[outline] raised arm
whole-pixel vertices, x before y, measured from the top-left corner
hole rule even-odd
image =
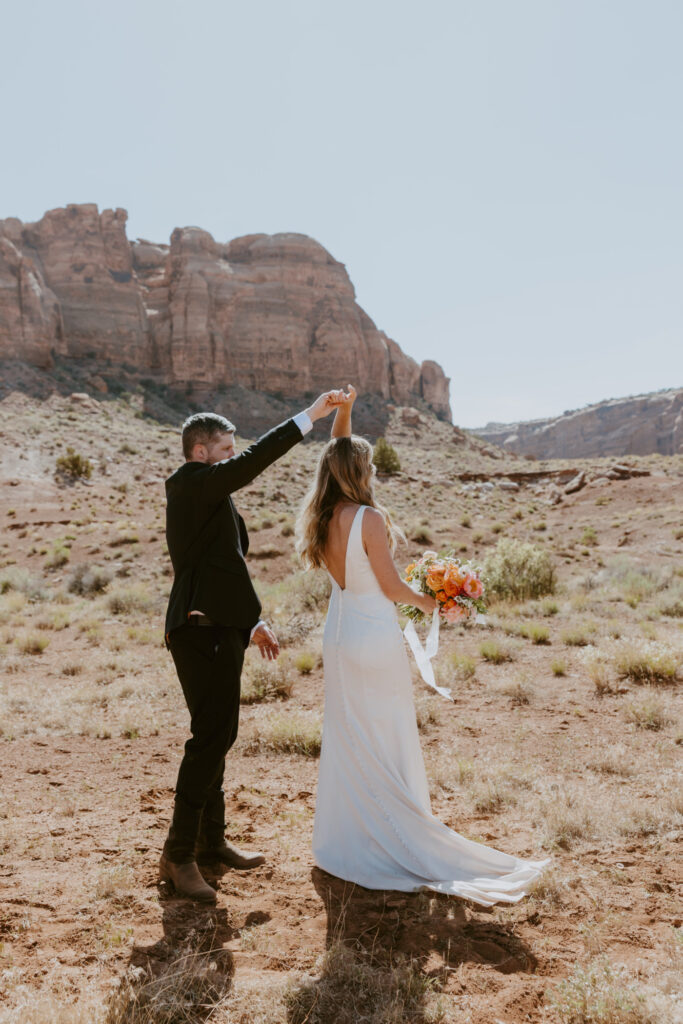
[[[338,405],[332,427],[331,438],[346,437],[350,437],[352,432],[351,427],[351,420],[352,408],[357,396],[356,390],[352,385],[348,385],[348,394],[342,393],[343,401]]]
[[[429,615],[437,606],[436,600],[428,595],[417,594],[401,578],[394,563],[387,537],[385,521],[380,512],[368,507],[363,514],[362,538],[371,566],[384,595],[390,600],[414,606]]]
[[[266,468],[302,439],[306,428],[290,419],[271,430],[242,452],[229,459],[215,463],[203,470],[203,494],[205,499],[211,503],[220,502],[229,494],[247,485]],[[328,415],[344,399],[344,391],[338,390],[324,393],[300,415],[309,420],[308,428],[318,419]]]

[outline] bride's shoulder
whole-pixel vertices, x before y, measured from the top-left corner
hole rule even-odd
[[[386,529],[385,519],[381,512],[370,506],[358,506],[364,508],[363,519],[363,528],[364,534],[368,533],[372,534],[379,531],[383,533]]]

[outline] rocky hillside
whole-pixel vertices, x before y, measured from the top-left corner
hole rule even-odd
[[[250,235],[222,244],[197,227],[175,229],[168,245],[127,238],[125,209],[99,211],[94,203],[51,210],[37,223],[25,224],[13,217],[0,222],[0,358],[18,360],[35,368],[53,370],[55,363],[88,364],[100,392],[106,370],[137,375],[200,400],[224,388],[237,387],[287,401],[330,386],[331,372],[337,382],[357,381],[367,395],[401,405],[419,405],[450,421],[448,381],[439,365],[427,359],[420,366],[380,330],[358,304],[346,268],[314,240],[302,234]]]
[[[484,440],[501,446],[508,451],[541,459],[560,458],[660,454],[669,455],[683,453],[683,388],[678,388],[648,394],[605,401],[552,418],[507,424],[491,423],[471,431]]]

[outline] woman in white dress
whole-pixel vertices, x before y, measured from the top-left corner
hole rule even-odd
[[[466,898],[484,906],[520,900],[548,862],[523,860],[462,837],[433,816],[416,723],[410,669],[394,602],[411,603],[430,615],[436,604],[431,597],[415,594],[399,576],[391,556],[398,532],[374,497],[372,447],[366,440],[351,435],[351,410],[356,392],[350,387],[348,401],[337,412],[330,441],[320,457],[316,479],[300,514],[298,548],[306,565],[326,568],[333,584],[323,641],[325,700],[323,735],[312,848],[316,864],[328,873],[371,889],[413,891],[425,888]]]

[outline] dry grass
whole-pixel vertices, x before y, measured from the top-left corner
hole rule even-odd
[[[633,980],[625,966],[611,964],[606,957],[599,957],[585,966],[577,965],[569,979],[550,992],[548,1001],[564,1024],[658,1024],[647,1005],[646,997]]]
[[[319,714],[300,711],[291,715],[280,713],[268,713],[254,723],[244,745],[245,753],[253,755],[263,752],[288,753],[300,754],[309,757],[316,757],[320,754],[322,734],[322,724]]]
[[[675,718],[670,709],[669,704],[660,693],[651,688],[647,688],[636,699],[628,701],[625,706],[625,714],[627,721],[633,723],[637,728],[655,731],[661,730],[675,722]]]
[[[494,640],[489,640],[481,643],[479,649],[480,654],[484,661],[496,664],[500,664],[511,661],[515,658],[511,648]]]
[[[370,953],[336,942],[328,949],[316,965],[316,974],[292,985],[285,995],[289,1024],[360,1024],[399,1024],[422,1017],[436,1023],[447,1020],[445,1002],[439,999],[436,980],[421,972],[417,964],[404,959],[388,964],[381,963]],[[429,1004],[429,1017],[425,1016]]]
[[[641,684],[670,684],[676,682],[683,662],[683,657],[679,651],[654,641],[634,641],[622,644],[614,655],[614,664],[619,677]]]
[[[261,659],[247,662],[243,673],[240,700],[241,704],[250,704],[263,703],[276,700],[285,700],[291,697],[294,685],[290,661],[286,655],[281,655],[276,661],[271,662]]]

